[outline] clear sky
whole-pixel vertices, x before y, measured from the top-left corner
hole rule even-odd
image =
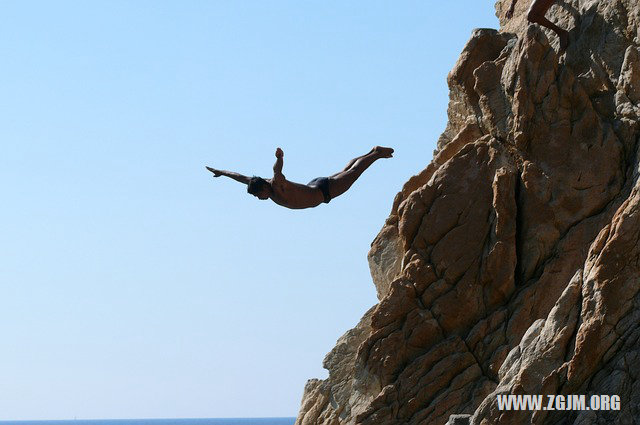
[[[493,1],[187,0],[24,1],[0,1],[0,195],[0,419],[138,418],[296,416],[306,378],[327,376],[321,365],[324,355],[376,300],[366,258],[370,243],[382,226],[401,184],[426,166],[446,121],[447,94],[446,77],[474,27],[497,27]],[[345,195],[313,210],[291,211],[248,195],[244,186],[226,178],[213,179],[204,165],[270,177],[276,146],[285,151],[284,175],[300,182],[339,171],[353,157],[367,152],[375,144],[395,147],[395,158],[376,162]]]

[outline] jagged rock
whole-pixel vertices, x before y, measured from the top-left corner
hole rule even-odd
[[[338,424],[345,423],[371,400],[370,394],[380,390],[376,385],[375,380],[370,380],[365,376],[360,376],[357,372],[358,366],[355,362],[357,348],[371,331],[371,317],[373,309],[367,312],[354,329],[348,331],[340,338],[332,351],[325,357],[323,365],[329,372],[329,378],[325,380],[312,379],[307,382],[304,391],[303,402],[296,423],[302,425],[329,424]]]
[[[371,275],[377,292],[378,299],[381,300],[388,294],[391,284],[401,271],[401,261],[403,252],[398,236],[398,227],[389,223],[391,225],[385,227],[376,238],[372,244],[368,257]]]
[[[640,234],[640,158],[638,145],[640,109],[640,4],[635,0],[567,0],[551,8],[548,18],[570,30],[572,42],[565,55],[558,56],[556,35],[526,22],[527,1],[520,1],[512,21],[504,19],[510,0],[495,4],[502,30],[475,30],[447,81],[450,89],[449,120],[430,165],[407,182],[393,202],[392,211],[368,255],[379,301],[324,360],[330,378],[308,382],[297,424],[446,424],[454,414],[472,413],[472,424],[627,424],[640,417]],[[620,412],[499,411],[496,399],[497,394],[616,394],[622,397]]]
[[[451,415],[448,422],[444,425],[469,425],[470,421],[471,415]]]

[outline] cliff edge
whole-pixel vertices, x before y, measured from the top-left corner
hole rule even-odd
[[[296,425],[324,425],[445,424],[453,414],[470,414],[472,424],[629,424],[640,416],[640,162],[638,147],[640,107],[640,3],[636,0],[566,0],[552,7],[546,16],[571,32],[571,44],[565,55],[558,56],[558,40],[553,33],[525,21],[527,2],[521,0],[511,22],[504,19],[510,0],[495,3],[501,30],[476,29],[447,80],[450,88],[449,121],[431,163],[404,185],[382,230],[373,243],[368,258],[380,302],[364,315],[357,327],[347,332],[323,361],[330,378],[308,381]],[[618,394],[621,398],[621,411],[499,411],[496,401],[497,394]]]

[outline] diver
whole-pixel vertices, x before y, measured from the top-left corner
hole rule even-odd
[[[270,199],[277,204],[292,209],[301,209],[315,207],[323,203],[328,203],[334,198],[346,192],[367,168],[377,160],[383,158],[391,158],[394,151],[392,148],[376,146],[368,153],[351,160],[343,170],[328,177],[321,177],[314,179],[306,185],[287,180],[282,172],[284,152],[278,147],[275,153],[276,161],[273,168],[274,174],[271,179],[264,179],[260,177],[248,177],[234,172],[205,167],[216,177],[225,176],[247,185],[247,192],[262,200]]]

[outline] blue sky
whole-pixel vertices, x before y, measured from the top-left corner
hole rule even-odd
[[[256,1],[0,1],[0,141],[0,177],[3,202],[0,211],[0,383],[0,419],[220,417],[296,416],[306,378],[327,376],[321,365],[323,357],[376,300],[366,259],[370,243],[382,226],[400,186],[429,163],[437,138],[445,127],[447,100],[446,77],[474,27],[497,27],[492,1]],[[313,210],[291,211],[247,195],[244,186],[225,178],[213,180],[203,165],[269,177],[278,145],[285,151],[284,175],[301,183],[339,171],[352,158],[367,152],[375,144],[395,147],[395,158],[376,162],[345,195]]]

